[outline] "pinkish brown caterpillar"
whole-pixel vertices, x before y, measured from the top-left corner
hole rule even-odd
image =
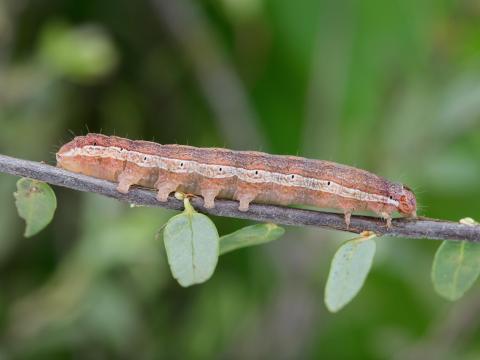
[[[58,166],[67,170],[112,181],[118,182],[117,191],[124,193],[128,192],[130,186],[135,184],[156,189],[158,201],[166,201],[170,193],[178,191],[200,195],[204,198],[204,207],[213,208],[215,198],[235,199],[239,201],[239,210],[247,212],[250,202],[285,205],[295,204],[302,205],[311,205],[321,208],[336,208],[344,211],[347,227],[353,211],[364,210],[372,211],[387,220],[387,226],[391,226],[391,215],[396,211],[405,216],[416,217],[416,198],[412,191],[404,185],[392,182],[364,170],[331,162],[291,156],[282,156],[250,151],[236,151],[218,148],[199,148],[181,145],[165,145],[144,141],[135,141],[123,138],[98,134],[89,134],[85,136],[79,136],[61,147],[56,155]]]

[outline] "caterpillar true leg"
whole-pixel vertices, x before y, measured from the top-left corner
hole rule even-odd
[[[346,210],[344,213],[345,222],[348,230],[348,227],[349,229],[351,217],[352,213],[351,210]]]
[[[383,216],[381,217],[386,220],[386,225],[388,229],[390,229],[392,225],[392,219],[391,214],[390,214],[386,212],[383,212],[379,215]]]

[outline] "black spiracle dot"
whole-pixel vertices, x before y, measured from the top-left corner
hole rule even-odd
[[[255,173],[255,175],[258,175],[258,170],[256,170]]]
[[[393,200],[393,197],[391,196],[388,197],[390,198],[388,199]]]
[[[222,172],[222,167],[220,167],[219,170],[219,172]]]
[[[183,161],[181,164],[180,162],[180,166],[183,167],[184,165]]]
[[[93,146],[96,146],[98,144],[95,142],[94,141]]]
[[[329,181],[328,180],[327,185],[330,185],[332,183]]]
[[[294,179],[295,177],[295,175],[291,175],[291,179]]]
[[[147,159],[146,155],[144,158],[144,161],[148,160]]]

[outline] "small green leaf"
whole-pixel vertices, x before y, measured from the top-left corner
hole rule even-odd
[[[480,225],[479,223],[472,218],[470,217],[465,217],[467,218],[462,218],[459,222],[462,224],[471,226],[475,226]]]
[[[220,238],[220,253],[221,255],[240,248],[263,244],[277,239],[283,235],[285,231],[283,228],[275,224],[268,223],[266,224],[258,224],[242,228],[230,234],[225,235]]]
[[[184,287],[204,282],[210,278],[214,271],[218,260],[219,252],[219,237],[218,232],[213,222],[206,216],[195,211],[191,206],[187,198],[185,200],[185,211],[181,214],[172,217],[167,223],[164,230],[164,240],[168,261],[173,277]]]
[[[17,183],[17,190],[14,194],[16,201],[16,205],[19,216],[26,220],[25,237],[29,237],[34,235],[41,231],[45,226],[49,224],[53,217],[57,204],[55,194],[49,185],[43,182],[26,178],[21,178]]]
[[[471,287],[480,274],[480,244],[463,241],[459,242],[449,241],[444,241],[440,246],[437,251],[434,258],[431,275],[435,290],[441,296],[450,301],[454,301],[462,297],[465,292]]]
[[[325,304],[330,312],[337,312],[353,299],[361,289],[371,267],[376,248],[376,242],[372,239],[375,235],[369,235],[371,236],[355,238],[342,244],[335,254],[332,261],[325,290]]]

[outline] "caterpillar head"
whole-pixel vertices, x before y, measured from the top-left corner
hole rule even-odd
[[[417,204],[416,203],[416,198],[412,190],[406,186],[404,185],[403,184],[401,193],[399,198],[398,199],[399,204],[398,205],[398,210],[400,213],[410,217],[416,217]]]

